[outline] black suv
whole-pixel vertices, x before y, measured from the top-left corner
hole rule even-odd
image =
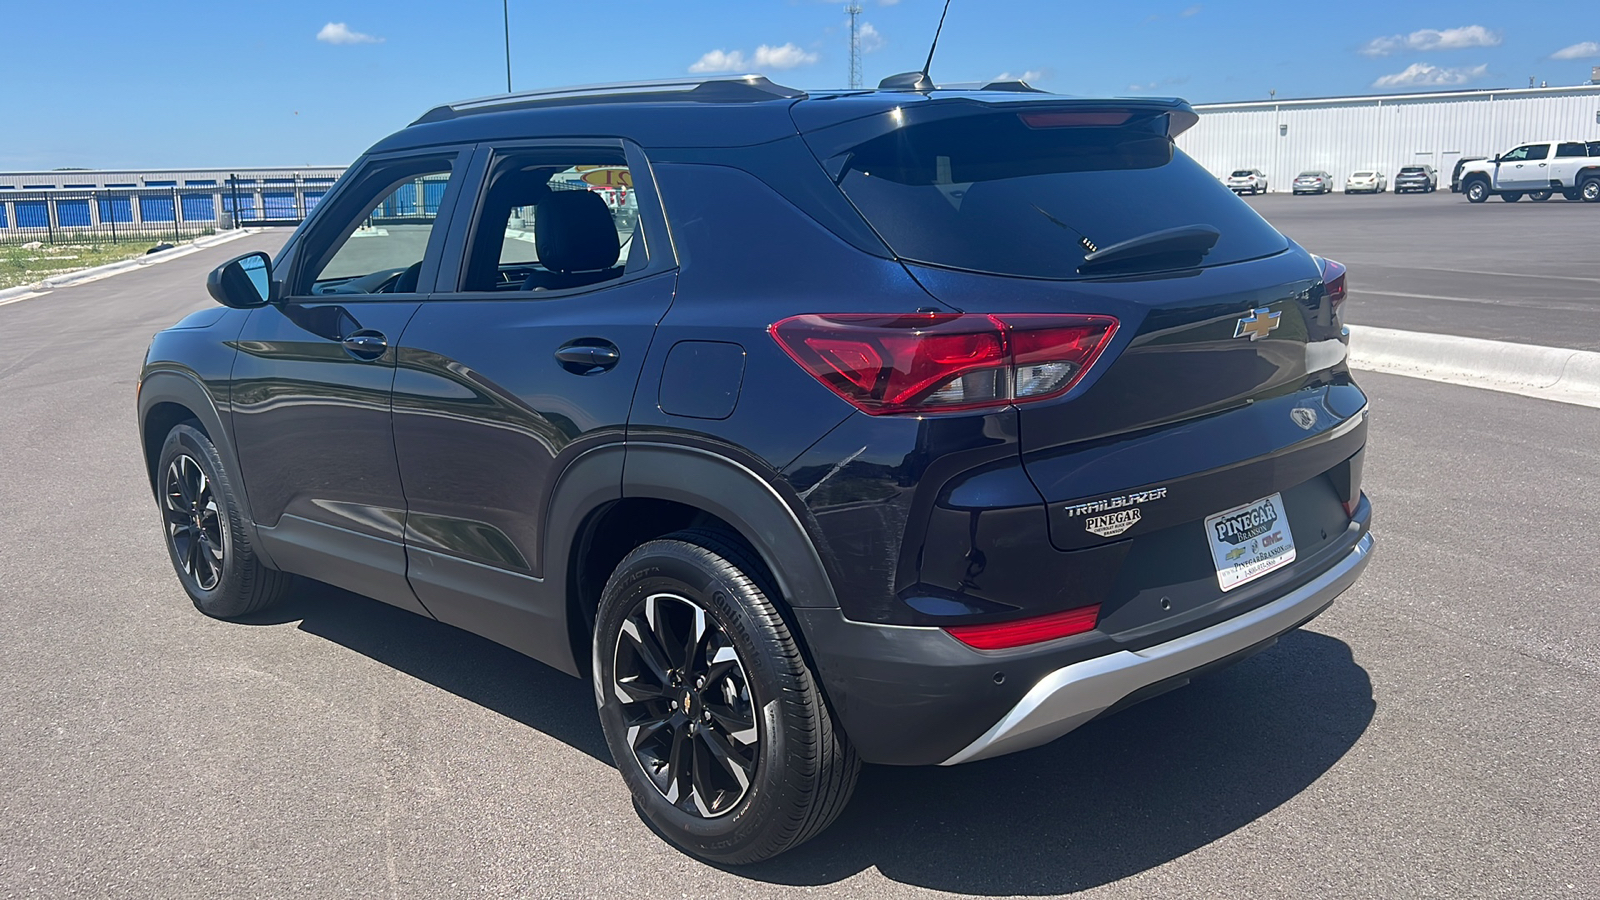
[[[1370,507],[1360,490],[1368,404],[1348,372],[1344,269],[1289,242],[1172,143],[1197,117],[1182,100],[1074,100],[1011,84],[807,94],[752,77],[512,95],[440,107],[376,146],[350,169],[274,259],[248,254],[214,271],[208,289],[221,304],[156,335],[142,372],[138,408],[143,450],[178,578],[203,613],[227,618],[252,614],[286,595],[292,574],[327,582],[474,632],[592,682],[606,739],[642,814],[668,839],[698,856],[734,864],[772,856],[820,832],[848,801],[860,763],[950,765],[1024,750],[1262,649],[1323,611],[1368,562]]]

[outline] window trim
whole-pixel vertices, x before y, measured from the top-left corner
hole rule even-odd
[[[470,174],[474,144],[429,147],[369,156],[360,160],[319,201],[316,209],[291,239],[292,249],[286,248],[279,261],[286,267],[280,282],[275,266],[275,279],[282,302],[380,302],[403,298],[421,298],[431,291],[462,188]],[[327,259],[315,260],[306,252],[321,228],[345,220],[353,195],[375,172],[407,162],[424,160],[448,161],[451,173],[434,222],[423,258],[416,291],[399,294],[313,294],[304,283],[309,265],[326,264]],[[345,234],[335,242],[341,248],[350,235]],[[307,287],[305,291],[292,291],[296,287]]]
[[[648,158],[634,142],[618,138],[588,138],[576,137],[500,141],[478,145],[469,169],[469,178],[458,195],[452,221],[462,221],[463,227],[453,228],[442,252],[443,257],[429,301],[506,301],[551,300],[579,296],[648,278],[678,268],[678,261]],[[497,160],[511,153],[551,151],[581,153],[587,151],[621,153],[633,179],[633,192],[640,211],[635,240],[642,240],[648,262],[638,271],[625,271],[620,277],[579,287],[537,291],[466,291],[461,289],[468,265],[467,255],[489,187],[488,175]]]

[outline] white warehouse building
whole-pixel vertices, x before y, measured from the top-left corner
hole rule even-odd
[[[1294,177],[1305,170],[1328,171],[1340,188],[1352,172],[1375,169],[1392,181],[1400,166],[1426,164],[1438,169],[1441,189],[1448,190],[1455,162],[1464,157],[1490,157],[1529,142],[1544,140],[1600,140],[1600,83],[1579,86],[1480,90],[1296,100],[1256,101],[1195,105],[1200,122],[1178,138],[1178,145],[1219,178],[1239,169],[1257,168],[1267,175],[1270,191],[1289,191]]]

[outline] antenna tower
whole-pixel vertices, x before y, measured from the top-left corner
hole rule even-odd
[[[863,9],[859,4],[851,2],[845,9],[850,18],[849,53],[849,67],[848,88],[853,89],[861,89],[862,83],[861,48],[858,21]]]

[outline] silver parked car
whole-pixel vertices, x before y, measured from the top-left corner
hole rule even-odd
[[[1334,180],[1332,175],[1324,171],[1316,170],[1303,172],[1295,178],[1292,184],[1292,191],[1295,195],[1306,193],[1322,194],[1331,193],[1334,189]]]
[[[1394,189],[1396,193],[1413,192],[1431,193],[1438,188],[1438,172],[1430,165],[1414,165],[1402,167],[1399,171],[1394,181]]]
[[[1268,188],[1268,179],[1260,169],[1237,169],[1223,181],[1230,190],[1240,194],[1247,193],[1254,194],[1266,192]]]

